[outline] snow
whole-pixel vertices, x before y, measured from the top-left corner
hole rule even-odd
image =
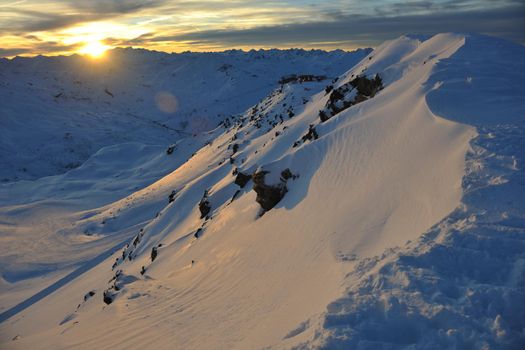
[[[77,167],[102,147],[127,142],[167,145],[193,133],[213,128],[226,116],[241,113],[276,88],[281,77],[289,73],[324,75],[332,78],[338,76],[369,53],[371,49],[362,49],[352,52],[337,51],[327,52],[316,50],[287,50],[231,51],[216,53],[187,53],[175,54],[129,49],[117,49],[109,51],[103,59],[95,60],[83,56],[20,58],[0,60],[0,101],[10,101],[0,106],[0,181],[11,181],[21,179],[34,179],[44,176],[59,174]]]
[[[352,80],[356,75],[381,76],[384,86],[376,95],[321,122],[319,115],[329,98],[324,89],[330,81],[289,83],[275,89],[244,113],[226,118],[216,129],[179,141],[173,154],[167,156],[165,147],[134,142],[104,147],[77,169],[32,181],[11,182],[0,186],[2,289],[0,324],[0,347],[11,349],[112,348],[256,349],[481,348],[520,348],[525,342],[525,202],[522,163],[524,145],[523,97],[524,47],[487,36],[446,33],[431,37],[407,36],[382,44],[335,81],[335,88]],[[251,174],[258,169],[268,171],[264,182],[270,185],[281,183],[281,172],[288,168],[294,176],[286,180],[287,194],[273,209],[262,213],[251,181],[242,189],[234,183],[236,170]],[[205,192],[211,211],[202,216],[199,206]],[[314,126],[319,138],[301,139]],[[104,290],[113,297],[109,305],[103,302]]]

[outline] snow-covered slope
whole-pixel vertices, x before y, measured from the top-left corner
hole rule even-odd
[[[171,156],[162,148],[141,148],[133,144],[99,152],[76,171],[31,182],[10,183],[0,187],[3,271],[0,328],[0,346],[10,349],[40,348],[123,349],[149,347],[163,349],[196,349],[325,348],[330,349],[411,348],[519,348],[524,344],[525,314],[525,231],[524,174],[522,169],[525,102],[523,98],[524,47],[486,36],[442,34],[429,38],[406,36],[383,44],[328,86],[326,81],[292,81],[278,88],[243,114],[225,119],[217,129],[183,141]],[[163,168],[174,156],[173,172],[153,182]],[[147,166],[129,156],[131,151],[149,159]],[[51,286],[32,296],[45,282]]]
[[[218,53],[192,53],[170,54],[142,50],[116,49],[107,53],[103,59],[97,60],[79,56],[0,59],[0,181],[31,179],[62,173],[79,165],[102,147],[127,142],[168,145],[189,134],[213,128],[226,116],[241,113],[276,88],[281,77],[290,74],[307,74],[322,75],[332,78],[341,74],[368,54],[371,49],[363,49],[352,52],[289,50],[230,51]]]

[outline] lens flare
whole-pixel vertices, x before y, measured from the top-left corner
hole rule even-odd
[[[155,97],[155,101],[157,106],[162,112],[171,114],[176,112],[178,108],[178,102],[175,96],[169,92],[165,91],[160,91]]]

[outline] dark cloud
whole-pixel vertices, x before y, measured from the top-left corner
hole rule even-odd
[[[43,55],[58,52],[67,52],[74,51],[78,50],[81,46],[81,44],[64,45],[64,44],[52,41],[41,41],[33,44],[29,47],[23,47],[3,49],[0,48],[0,57],[10,57],[18,55],[31,54],[36,52]]]
[[[68,7],[68,11],[47,12],[17,7],[0,7],[0,13],[8,19],[0,23],[0,34],[17,34],[21,35],[25,33],[54,30],[79,24],[92,21],[97,21],[117,17],[121,15],[133,13],[148,9],[156,8],[166,3],[166,0],[104,0],[78,1],[69,0],[60,2]]]
[[[323,42],[341,42],[350,41],[357,44],[372,45],[408,33],[415,33],[428,34],[439,32],[477,32],[501,36],[521,43],[525,43],[525,9],[521,7],[450,13],[443,13],[402,16],[387,16],[343,15],[339,14],[331,21],[259,27],[245,30],[209,30],[170,36],[160,36],[149,39],[154,42],[182,41],[202,44],[206,43],[213,44],[221,43],[226,46],[244,45],[280,45],[288,43]]]
[[[0,34],[14,34],[23,35],[27,33],[51,30],[69,26],[80,23],[107,18],[107,15],[81,14],[64,15],[64,14],[49,13],[38,11],[14,8],[3,8],[2,11],[7,13],[16,14],[10,20],[0,23]]]
[[[3,57],[9,57],[24,54],[31,53],[32,51],[32,49],[24,48],[12,48],[6,49],[0,48],[0,58]]]
[[[104,15],[113,14],[113,15],[120,14],[126,14],[153,8],[156,8],[166,3],[166,0],[94,0],[86,1],[70,0],[65,2],[73,9],[92,14],[100,14]]]
[[[112,38],[107,38],[103,40],[104,44],[114,46],[124,47],[135,46],[141,46],[146,45],[152,41],[150,40],[154,37],[154,33],[146,33],[135,38],[127,40],[126,39]]]
[[[0,7],[0,35],[17,35],[21,41],[13,45],[20,55],[30,46],[35,54],[59,52],[58,44],[46,46],[33,32],[53,31],[81,23],[104,20],[125,21],[126,25],[152,20],[152,25],[145,28],[151,32],[132,39],[111,37],[104,40],[105,44],[113,46],[138,46],[148,48],[186,47],[200,50],[219,49],[238,47],[337,47],[374,46],[385,40],[409,33],[432,34],[438,32],[477,32],[495,35],[525,44],[525,6],[522,0],[430,0],[396,1],[374,0],[360,1],[338,0],[324,1],[298,0],[269,1],[247,0],[217,1],[213,0],[194,1],[150,0],[56,0],[51,10],[46,10],[35,0],[31,0],[22,6]],[[189,23],[177,23],[168,16],[175,13],[174,18],[184,18],[185,14],[192,15],[196,11],[218,14],[211,24],[216,28],[238,22],[250,24],[251,29],[237,29],[233,28],[206,30],[206,22],[197,22],[190,33]],[[279,21],[280,25],[256,26],[261,18]],[[154,23],[158,16],[168,18]],[[34,8],[26,4],[35,4]]]

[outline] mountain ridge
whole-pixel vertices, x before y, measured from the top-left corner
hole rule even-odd
[[[30,259],[14,261],[2,252],[0,256],[13,275],[44,259],[63,266],[77,265],[70,251],[87,257],[127,237],[127,244],[52,294],[3,321],[0,333],[3,345],[15,349],[36,343],[45,348],[127,348],[134,346],[205,348],[345,349],[427,347],[518,348],[523,343],[525,279],[523,266],[525,239],[522,155],[524,129],[521,74],[525,47],[491,38],[448,33],[422,40],[408,36],[384,43],[335,80],[283,84],[242,114],[229,117],[215,129],[181,141],[170,155],[162,148],[132,150],[153,162],[141,171],[139,166],[121,179],[114,177],[116,159],[126,164],[126,145],[98,155],[91,160],[95,168],[81,167],[66,174],[34,181],[31,200],[18,199],[26,190],[20,182],[2,185],[0,218],[4,229],[31,214],[37,230],[48,232],[40,241],[46,247],[42,253],[13,239],[8,249],[35,253]],[[274,205],[262,209],[255,186],[262,186],[262,195],[273,188],[284,189]],[[171,160],[174,156],[175,170],[153,181],[142,178]],[[375,93],[359,92],[357,78],[383,82]],[[36,215],[40,211],[61,219],[58,231]],[[331,103],[339,107],[329,119],[322,119],[319,112]],[[26,227],[27,243],[37,236]],[[235,181],[241,172],[248,178],[247,183]],[[58,232],[65,245],[51,240]],[[494,53],[480,57],[480,51]]]

